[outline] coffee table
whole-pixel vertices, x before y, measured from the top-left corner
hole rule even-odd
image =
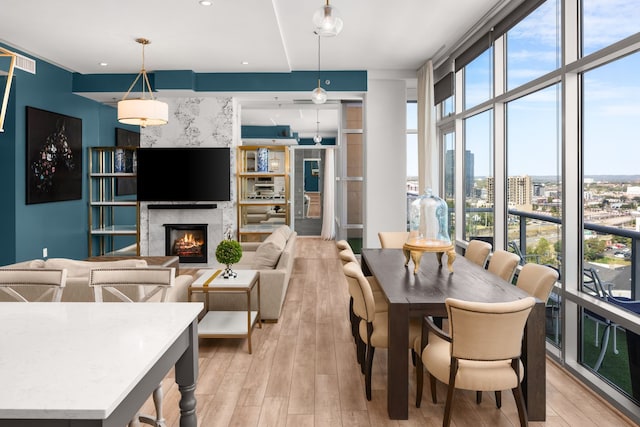
[[[252,354],[251,335],[253,326],[257,323],[261,329],[260,300],[260,291],[259,274],[257,270],[236,270],[237,278],[222,278],[222,270],[208,270],[199,276],[188,288],[188,300],[192,302],[192,296],[195,292],[204,294],[204,316],[200,321],[198,327],[198,336],[202,338],[232,338],[247,337],[248,353]],[[246,311],[233,311],[209,310],[209,293],[246,293],[247,307]],[[257,287],[257,310],[251,310],[252,290]]]

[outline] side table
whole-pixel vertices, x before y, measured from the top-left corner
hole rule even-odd
[[[259,274],[257,270],[236,270],[237,278],[222,278],[222,270],[211,270],[199,276],[188,288],[188,300],[192,301],[193,293],[202,293],[204,297],[204,308],[205,314],[198,324],[198,336],[202,338],[233,338],[246,337],[248,344],[248,352],[252,354],[251,337],[253,325],[257,324],[261,329],[260,300],[260,291]],[[247,298],[247,311],[209,311],[209,293],[245,293]],[[257,287],[257,310],[251,310],[252,290]]]

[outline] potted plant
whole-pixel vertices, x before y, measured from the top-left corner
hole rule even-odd
[[[236,278],[238,274],[231,269],[231,265],[238,262],[241,258],[242,254],[242,248],[239,242],[228,237],[220,242],[217,247],[215,253],[217,261],[226,265],[225,269],[222,276],[224,278]]]

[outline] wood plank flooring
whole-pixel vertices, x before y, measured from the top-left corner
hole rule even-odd
[[[438,389],[439,404],[432,404],[426,383],[421,409],[415,408],[415,374],[411,372],[409,420],[397,421],[388,419],[386,407],[386,351],[378,348],[375,355],[372,382],[372,401],[365,400],[364,378],[356,361],[355,350],[347,316],[349,299],[345,280],[333,241],[323,241],[317,238],[298,238],[295,264],[281,319],[276,323],[268,323],[253,332],[253,355],[248,354],[245,339],[200,339],[200,373],[196,393],[199,425],[203,427],[234,426],[332,427],[387,426],[441,426],[444,409],[445,386]],[[529,426],[634,426],[607,404],[563,371],[557,364],[547,360],[547,422],[531,422]],[[505,391],[501,410],[496,409],[492,394],[485,393],[482,404],[476,405],[474,392],[458,391],[454,405],[452,427],[519,426],[513,395]],[[166,426],[178,427],[178,406],[179,394],[171,372],[164,381]],[[149,400],[143,409],[148,412],[153,408]]]

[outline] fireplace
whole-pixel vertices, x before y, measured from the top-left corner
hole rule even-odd
[[[162,224],[165,228],[165,254],[169,256],[179,256],[179,263],[207,263],[207,224]]]

